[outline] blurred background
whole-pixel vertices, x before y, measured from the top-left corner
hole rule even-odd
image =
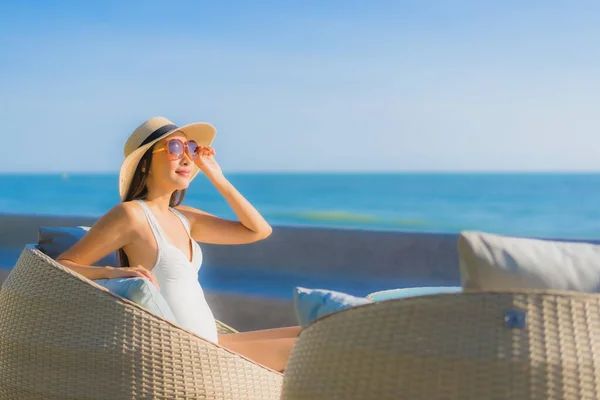
[[[0,213],[99,216],[118,203],[117,178],[126,138],[140,123],[153,116],[165,116],[180,125],[208,120],[217,127],[217,161],[234,184],[272,224],[372,229],[448,232],[472,229],[511,234],[570,237],[600,237],[600,112],[600,47],[600,2],[519,1],[485,2],[470,0],[434,1],[305,1],[301,2],[189,1],[105,1],[99,2],[63,1],[0,2],[0,118],[2,122],[0,154]],[[236,216],[203,176],[192,184],[185,203],[228,218]]]
[[[87,226],[118,203],[118,175],[126,139],[135,128],[151,117],[164,116],[180,126],[197,121],[211,122],[217,129],[216,158],[226,176],[275,228],[269,239],[247,246],[202,245],[204,259],[199,278],[216,317],[242,330],[297,324],[291,299],[297,286],[330,289],[361,296],[380,290],[408,287],[461,285],[456,243],[460,231],[475,230],[499,234],[598,241],[600,237],[600,3],[596,1],[488,1],[466,0],[412,1],[154,1],[0,1],[0,283],[6,278],[27,243],[36,243],[39,227]],[[209,181],[201,174],[191,185],[183,203],[226,218],[237,217]]]

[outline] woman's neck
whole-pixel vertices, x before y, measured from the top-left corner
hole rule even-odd
[[[169,212],[170,202],[172,194],[171,192],[160,192],[148,190],[148,193],[144,201],[150,205],[157,210],[165,213]]]

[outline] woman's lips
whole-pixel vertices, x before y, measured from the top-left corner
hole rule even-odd
[[[186,177],[190,177],[191,173],[191,171],[176,171],[176,173],[182,176]]]

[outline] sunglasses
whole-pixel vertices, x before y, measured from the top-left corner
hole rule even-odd
[[[175,138],[170,140],[166,143],[164,147],[154,150],[153,153],[163,151],[167,151],[170,160],[178,160],[182,158],[186,151],[191,160],[197,160],[199,156],[197,151],[199,147],[195,141],[184,142],[179,139]]]

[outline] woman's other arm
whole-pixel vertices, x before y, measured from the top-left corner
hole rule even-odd
[[[147,277],[156,284],[155,278],[151,272],[143,267],[123,268],[108,266],[92,266],[95,262],[131,243],[138,234],[137,230],[140,224],[136,222],[139,217],[137,206],[132,203],[123,203],[114,207],[94,224],[81,240],[57,257],[56,261],[91,280],[131,276]]]

